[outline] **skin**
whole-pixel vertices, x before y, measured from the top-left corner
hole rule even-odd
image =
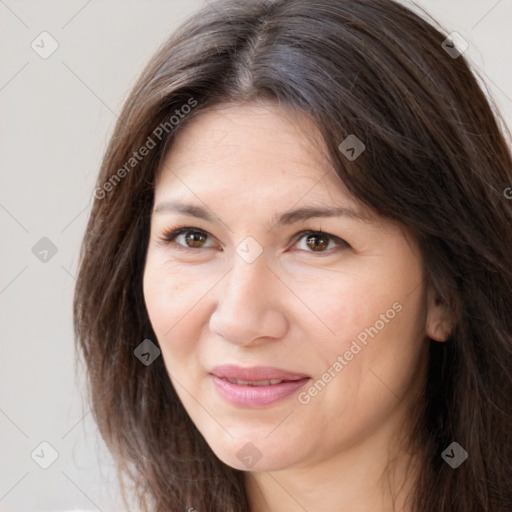
[[[220,460],[243,471],[252,511],[392,511],[394,495],[396,510],[409,510],[404,501],[418,463],[406,446],[412,407],[417,404],[424,381],[428,342],[427,336],[442,342],[450,332],[445,312],[425,285],[421,256],[412,236],[398,223],[379,217],[350,195],[319,150],[321,142],[315,126],[306,115],[269,104],[229,104],[201,114],[180,130],[165,159],[156,182],[154,207],[165,201],[181,200],[208,208],[215,217],[213,222],[170,211],[153,211],[144,279],[145,302],[171,382],[190,417]],[[353,341],[398,302],[401,308],[348,362],[308,403],[300,403],[297,394],[263,408],[238,407],[222,400],[208,374],[215,365],[230,363],[245,366],[268,365],[309,375],[315,383],[351,345]],[[306,219],[290,225],[273,226],[273,216],[301,206],[320,205],[351,207],[369,217],[365,220],[346,216]],[[166,245],[158,241],[175,225],[189,227],[206,233],[197,246],[189,247],[183,234]],[[306,229],[322,231],[347,242],[348,246],[334,238],[319,239],[330,245],[317,252],[296,234]],[[237,254],[236,247],[249,235],[264,251],[250,264]],[[250,442],[262,456],[250,469],[236,454]],[[253,256],[258,245],[252,244],[248,249]]]

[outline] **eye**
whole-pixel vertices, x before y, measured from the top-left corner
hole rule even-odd
[[[190,227],[174,227],[163,233],[157,242],[161,245],[167,246],[173,244],[176,249],[182,250],[209,248],[213,246],[204,245],[210,235],[201,229]],[[305,239],[305,247],[298,249],[306,252],[323,253],[332,254],[330,249],[341,248],[350,248],[349,244],[340,238],[322,231],[307,230],[299,233],[295,236],[296,243]]]
[[[204,244],[209,235],[202,230],[190,227],[180,227],[178,228],[172,228],[164,233],[159,240],[159,243],[163,245],[168,245],[174,243],[178,249],[193,249],[208,248],[211,246],[205,246]]]
[[[330,254],[333,252],[325,249],[332,249],[337,247],[344,248],[350,248],[350,245],[345,241],[340,238],[321,231],[317,231],[307,230],[309,231],[304,231],[298,234],[298,241],[305,240],[305,245],[306,249],[299,249],[307,252],[324,253]],[[332,245],[329,247],[331,241]]]

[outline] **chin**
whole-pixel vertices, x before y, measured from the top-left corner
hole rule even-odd
[[[218,437],[213,444],[209,444],[212,450],[219,459],[227,465],[235,469],[243,471],[275,471],[284,469],[291,466],[297,462],[297,456],[300,455],[298,447],[292,446],[283,446],[283,440],[277,437],[273,440],[248,435],[235,438],[231,438],[226,434],[225,444],[220,445]]]

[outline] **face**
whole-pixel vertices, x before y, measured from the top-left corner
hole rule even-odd
[[[312,143],[297,126],[317,135],[316,127],[302,114],[295,116],[279,107],[255,105],[226,106],[200,115],[180,131],[158,174],[144,279],[144,294],[150,320],[160,346],[167,373],[186,411],[217,456],[228,465],[243,470],[272,470],[304,466],[330,458],[381,432],[389,431],[406,409],[407,397],[415,394],[426,358],[426,337],[437,323],[435,307],[427,297],[419,251],[404,227],[375,215],[352,197]],[[335,215],[313,216],[306,209],[336,209]]]

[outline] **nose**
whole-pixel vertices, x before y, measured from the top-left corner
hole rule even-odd
[[[217,289],[217,306],[210,318],[209,326],[211,331],[227,340],[228,342],[242,346],[269,341],[269,339],[279,339],[285,335],[288,325],[283,300],[285,288],[272,269],[268,265],[263,253],[253,263],[249,263],[234,253],[232,268],[222,280]]]

